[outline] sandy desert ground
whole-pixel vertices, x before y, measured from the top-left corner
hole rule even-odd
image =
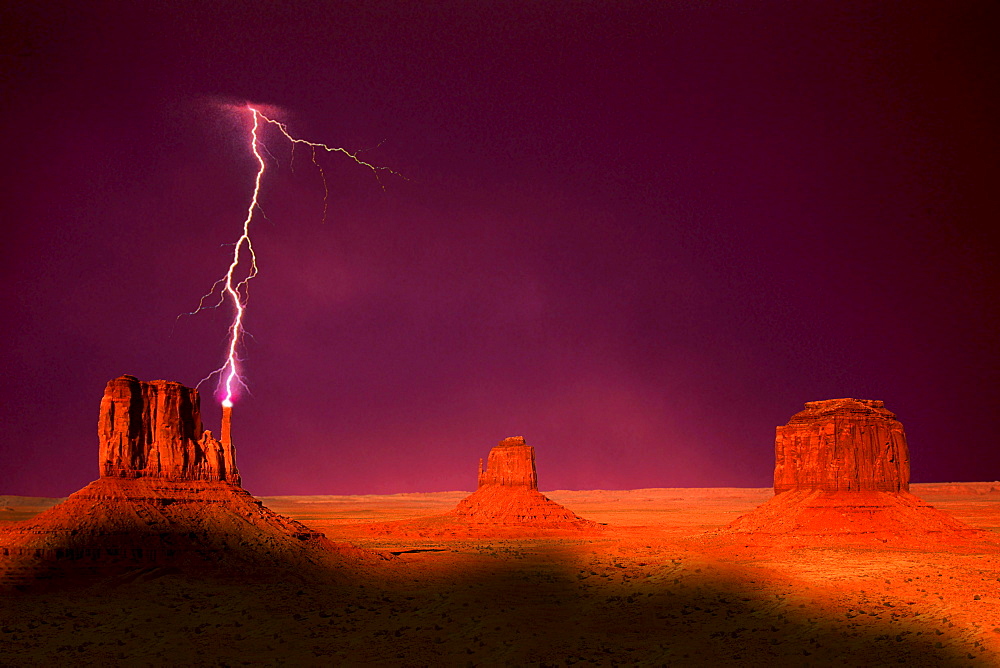
[[[712,489],[547,492],[551,499],[604,526],[588,534],[562,532],[481,534],[442,519],[423,519],[450,511],[467,492],[373,496],[267,497],[264,504],[340,541],[394,553],[392,561],[360,565],[329,585],[297,581],[246,583],[239,578],[198,578],[155,566],[91,586],[4,593],[0,607],[0,664],[17,666],[86,665],[539,665],[850,665],[971,666],[1000,664],[1000,541],[920,548],[798,547],[794,549],[719,545],[702,537],[771,497],[770,489]],[[1000,533],[1000,483],[913,484],[912,492],[973,526]],[[0,523],[29,518],[55,501],[0,496]]]

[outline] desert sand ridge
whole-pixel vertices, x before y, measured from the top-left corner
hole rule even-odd
[[[561,498],[576,498],[590,496],[606,497],[611,496],[629,497],[644,496],[652,499],[665,497],[694,498],[742,497],[773,493],[773,487],[649,487],[629,489],[556,489],[544,492],[546,496]],[[472,493],[468,490],[441,490],[443,491],[357,494],[298,494],[252,495],[264,504],[281,503],[313,504],[334,503],[381,503],[402,500],[445,502],[449,499],[461,499]],[[985,496],[993,494],[1000,496],[1000,481],[950,481],[910,483],[910,489],[922,496],[933,495]],[[64,501],[69,497],[42,497],[11,495],[0,495],[0,504],[20,510],[28,508],[46,509]]]

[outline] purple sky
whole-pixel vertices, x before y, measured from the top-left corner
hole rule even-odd
[[[302,151],[290,165],[287,145],[268,133],[269,165],[254,233],[261,273],[251,287],[245,371],[252,392],[235,405],[234,436],[246,487],[255,494],[378,493],[472,489],[478,459],[505,436],[524,435],[536,449],[541,489],[770,485],[774,431],[807,401],[848,396],[884,400],[908,429],[914,481],[1000,479],[998,313],[1000,15],[994,2],[687,2],[667,3],[236,3],[6,3],[0,6],[0,110],[5,127],[0,257],[0,493],[59,496],[97,478],[96,421],[104,383],[122,373],[194,384],[223,362],[228,312],[180,319],[224,271],[243,219],[256,166],[248,147],[249,115],[226,110],[228,104],[267,103],[298,136],[351,148],[408,176],[382,180],[335,155],[321,158],[330,181],[329,216],[323,223],[323,183]],[[202,394],[206,424],[217,430],[220,409],[210,386]]]

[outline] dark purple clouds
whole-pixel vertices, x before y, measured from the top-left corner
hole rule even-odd
[[[996,14],[989,3],[780,3],[644,6],[628,4],[415,5],[400,3],[261,5],[6,9],[1,107],[6,125],[2,249],[3,369],[0,492],[63,495],[96,477],[96,415],[103,384],[120,373],[194,383],[222,362],[227,314],[182,318],[222,272],[242,220],[254,167],[246,145],[247,118],[220,112],[220,103],[251,101],[277,105],[295,133],[350,148],[379,147],[364,154],[409,176],[379,183],[343,160],[324,160],[331,184],[329,218],[321,222],[323,185],[301,152],[291,172],[286,147],[269,137],[276,160],[264,190],[265,220],[254,231],[261,266],[248,314],[247,377],[254,394],[237,404],[234,430],[245,480],[256,493],[358,493],[470,488],[477,460],[501,437],[523,434],[537,448],[542,488],[770,484],[773,429],[810,400],[849,396],[883,399],[908,428],[915,480],[994,479],[1000,467],[988,424],[997,404],[997,87]],[[217,406],[205,391],[207,421],[217,424]]]

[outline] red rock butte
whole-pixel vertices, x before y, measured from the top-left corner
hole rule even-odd
[[[242,488],[229,435],[229,410],[223,420],[224,443],[202,427],[199,393],[178,383],[165,381],[142,382],[128,375],[111,380],[104,391],[98,425],[100,478],[34,518],[0,529],[0,584],[29,584],[45,578],[69,575],[105,575],[168,566],[217,572],[286,570],[293,567],[300,575],[325,575],[348,563],[379,560],[376,553],[333,543],[302,524],[271,511]]]
[[[909,492],[909,454],[903,426],[881,401],[845,398],[810,402],[785,425],[776,427],[774,485],[775,496],[763,505],[733,521],[716,535],[739,535],[742,542],[767,542],[779,538],[804,544],[828,539],[841,542],[902,543],[936,540],[962,540],[984,537],[986,533],[973,528],[934,508]]]
[[[228,481],[239,487],[241,481],[235,462],[235,453],[227,433],[223,443],[213,438],[212,433],[203,429],[198,391],[175,382],[163,381],[142,382],[131,376],[123,376],[108,382],[102,401],[98,427],[102,477],[151,478],[180,481],[189,480]],[[225,409],[228,418],[231,409]]]
[[[847,399],[807,402],[804,410],[792,416],[787,425],[776,427],[774,489],[776,494],[792,490],[853,491],[907,491],[909,480],[909,456],[903,427],[894,414],[886,409],[883,401]]]
[[[596,527],[596,523],[582,518],[538,492],[534,447],[526,445],[524,437],[508,437],[490,450],[485,470],[481,459],[479,464],[478,487],[475,492],[461,501],[452,513],[465,523],[496,526],[512,525],[557,528],[573,528],[588,529]]]

